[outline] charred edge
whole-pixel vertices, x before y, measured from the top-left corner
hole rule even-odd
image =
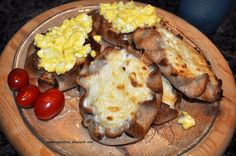
[[[58,88],[59,86],[59,84],[56,78],[55,74],[47,73],[49,72],[44,72],[38,79],[38,85],[41,87],[49,87]]]
[[[171,74],[171,76],[176,77],[178,76],[178,73],[174,71],[172,71]]]
[[[181,93],[177,91],[176,92],[176,97],[177,97],[175,102],[174,105],[175,109],[178,111],[179,111],[182,97],[182,93]]]
[[[210,67],[211,65],[210,60],[209,62],[206,58],[206,62]]]
[[[220,88],[217,94],[216,102],[217,100],[218,102],[221,98],[222,96],[223,98],[223,88],[222,90],[223,81],[220,79],[218,79],[218,87]]]
[[[124,67],[122,67],[123,71],[126,71],[126,68]]]
[[[159,64],[160,65],[166,67],[168,66],[168,60],[165,58],[161,60]]]
[[[102,46],[93,39],[93,35],[91,32],[88,36],[88,40],[87,38],[86,43],[90,43],[91,47],[91,49],[97,52],[100,52],[101,48],[101,47]]]
[[[175,36],[181,40],[183,40],[183,36],[180,34],[178,34]]]

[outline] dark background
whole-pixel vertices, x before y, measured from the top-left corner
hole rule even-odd
[[[0,52],[2,52],[7,43],[17,30],[19,29],[31,19],[36,16],[45,11],[56,6],[67,3],[74,0],[0,0]],[[235,2],[234,4],[226,17],[221,25],[216,32],[207,37],[217,46],[224,56],[227,61],[228,61],[231,68],[233,72],[235,79],[236,77],[236,7]],[[179,0],[147,0],[143,2],[152,4],[165,9],[176,14],[178,10]],[[18,155],[11,145],[9,143],[0,129],[0,156],[13,156]],[[236,155],[236,133],[230,143],[223,156],[231,156]]]

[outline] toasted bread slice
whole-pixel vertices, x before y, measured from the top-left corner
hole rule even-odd
[[[125,50],[119,50],[109,47],[107,47],[103,53],[94,60],[87,68],[87,72],[83,72],[83,76],[78,78],[77,81],[83,89],[84,93],[80,102],[80,109],[83,119],[83,125],[88,128],[89,133],[93,139],[103,144],[110,145],[120,145],[132,143],[143,138],[148,131],[156,115],[161,103],[162,88],[161,77],[158,66],[148,66],[140,59],[129,53]],[[152,88],[148,88],[151,84]],[[151,83],[155,81],[155,84]]]

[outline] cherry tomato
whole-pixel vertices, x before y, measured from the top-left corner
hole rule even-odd
[[[8,83],[9,87],[13,90],[18,90],[24,86],[28,84],[29,84],[29,76],[26,70],[18,68],[13,69],[9,74],[8,77]]]
[[[23,107],[32,107],[34,104],[36,100],[40,94],[40,92],[39,88],[35,86],[30,84],[31,85],[27,85],[21,88],[16,97],[16,100],[17,104]]]
[[[43,120],[47,120],[52,118],[62,111],[62,110],[64,106],[65,101],[64,94],[57,89],[53,88],[51,88],[40,95],[37,100],[34,106],[34,111],[37,118]]]

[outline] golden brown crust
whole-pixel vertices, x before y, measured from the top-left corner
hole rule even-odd
[[[208,80],[208,76],[206,73],[196,77],[191,77],[191,78],[178,75],[172,67],[171,64],[168,63],[164,65],[166,66],[159,65],[160,69],[160,70],[162,73],[177,89],[183,93],[188,97],[192,98],[196,98],[203,94],[203,93],[205,90]]]

